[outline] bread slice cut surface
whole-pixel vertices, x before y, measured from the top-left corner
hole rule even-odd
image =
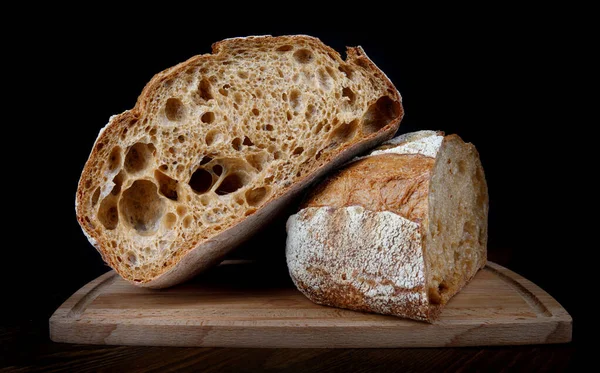
[[[338,53],[315,38],[304,36],[231,38],[214,44],[212,54],[199,55],[156,75],[143,90],[134,108],[112,118],[99,135],[82,173],[76,196],[77,218],[84,232],[106,262],[124,278],[141,286],[164,287],[178,283],[219,262],[225,254],[258,229],[289,200],[313,180],[357,154],[392,137],[398,127],[403,114],[400,95],[386,76],[366,56],[361,48],[349,48],[345,61]]]

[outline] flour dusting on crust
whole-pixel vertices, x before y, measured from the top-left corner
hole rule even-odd
[[[419,224],[387,211],[379,212],[368,211],[358,205],[343,208],[321,207],[304,209],[289,218],[287,225],[288,235],[286,253],[290,274],[299,289],[314,302],[358,310],[403,316],[411,313],[418,319],[427,319],[428,301],[425,285],[424,262]]]

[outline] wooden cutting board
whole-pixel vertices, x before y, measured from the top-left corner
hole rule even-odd
[[[330,348],[371,347],[422,347],[562,343],[571,341],[572,320],[569,314],[548,294],[530,281],[499,265],[491,263],[477,274],[473,281],[451,300],[436,323],[430,324],[388,316],[356,312],[313,304],[294,288],[284,266],[234,261],[228,261],[194,281],[167,290],[153,290],[138,288],[128,283],[111,271],[92,281],[74,294],[50,317],[50,335],[54,342],[95,344],[227,347],[326,347]]]

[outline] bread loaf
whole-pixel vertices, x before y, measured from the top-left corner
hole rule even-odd
[[[76,214],[84,232],[106,262],[124,278],[138,285],[158,288],[176,284],[219,262],[226,253],[264,224],[266,220],[311,181],[355,155],[392,137],[398,127],[403,113],[400,95],[390,81],[367,57],[361,48],[348,48],[346,61],[338,53],[315,38],[304,36],[264,37],[226,39],[213,45],[213,54],[199,55],[156,75],[143,90],[134,108],[112,118],[100,133],[82,173],[76,196]]]
[[[487,185],[477,151],[472,144],[463,142],[457,135],[446,136],[432,131],[421,131],[394,138],[366,156],[355,160],[317,186],[309,195],[299,212],[288,219],[286,257],[291,277],[299,290],[316,303],[362,311],[394,315],[432,322],[444,306],[486,263],[488,200]]]

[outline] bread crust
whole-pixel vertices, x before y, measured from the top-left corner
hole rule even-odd
[[[185,281],[220,261],[224,255],[238,244],[250,237],[256,230],[267,223],[270,217],[279,211],[304,188],[316,179],[322,176],[357,154],[363,152],[392,137],[398,128],[403,115],[400,94],[389,80],[365,54],[362,48],[348,48],[346,63],[369,69],[373,75],[377,76],[386,87],[386,94],[399,105],[398,115],[378,131],[367,135],[357,142],[341,145],[337,151],[325,154],[323,163],[316,168],[305,173],[291,185],[272,195],[250,216],[241,216],[235,223],[207,240],[199,241],[182,242],[178,256],[165,266],[164,271],[151,278],[125,278],[136,285],[153,288],[167,287]],[[212,58],[226,48],[232,48],[250,41],[259,43],[266,48],[276,45],[277,39],[286,38],[292,43],[296,41],[316,45],[320,48],[324,48],[333,55],[337,55],[336,51],[320,42],[317,38],[300,35],[281,37],[260,36],[228,39],[213,44],[212,54],[195,56],[154,76],[143,90],[133,108],[111,118],[106,127],[101,130],[83,170],[76,195],[76,213],[78,221],[91,244],[98,250],[105,262],[119,272],[115,256],[111,254],[111,250],[87,215],[83,201],[89,200],[91,192],[86,186],[94,172],[94,167],[101,158],[101,152],[110,139],[120,136],[120,131],[140,119],[141,114],[149,110],[154,110],[151,102],[165,82],[199,61]]]

